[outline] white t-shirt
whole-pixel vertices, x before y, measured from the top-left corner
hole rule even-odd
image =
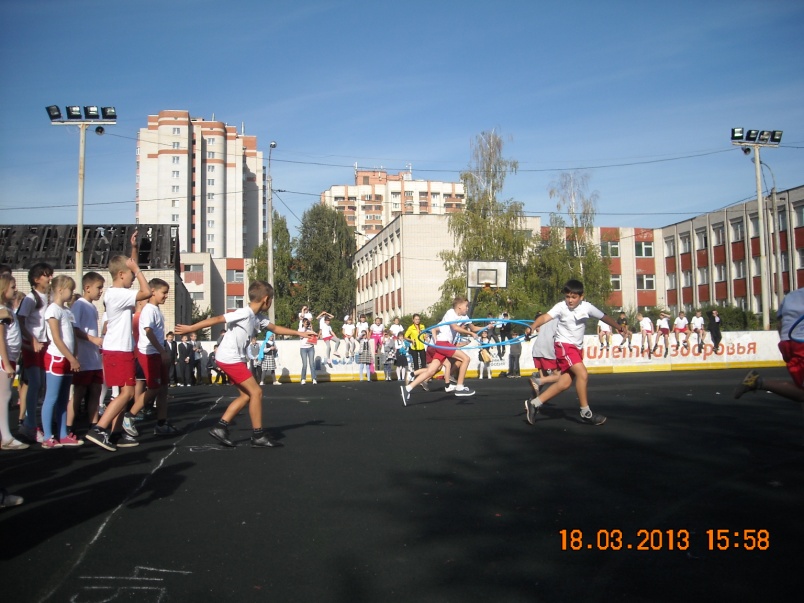
[[[669,324],[667,318],[661,317],[657,320],[656,325],[657,329],[669,329]]]
[[[384,333],[385,329],[383,324],[379,324],[373,323],[370,328],[370,330],[371,334],[375,337],[381,336]]]
[[[104,338],[103,349],[110,351],[132,352],[134,348],[134,344],[132,328],[132,318],[138,292],[133,290],[120,287],[110,287],[104,294],[104,302],[106,309],[107,330]]]
[[[394,324],[390,325],[389,329],[393,336],[397,336],[398,335],[404,331],[404,327],[400,324]]]
[[[96,306],[83,298],[79,298],[72,306],[71,310],[75,320],[74,327],[79,329],[85,333],[97,337],[98,335],[98,312]],[[76,338],[76,356],[81,366],[81,371],[98,370],[102,370],[102,361],[98,346],[89,341]]]
[[[583,338],[585,331],[586,322],[590,317],[600,319],[604,316],[603,312],[590,303],[584,300],[579,303],[574,310],[571,310],[565,301],[559,302],[547,313],[553,318],[558,321],[555,340],[559,342],[568,343],[580,347],[583,345]]]
[[[693,330],[700,329],[702,329],[704,325],[704,320],[703,316],[695,316],[692,318],[691,325]]]
[[[611,326],[606,323],[601,321],[598,324],[600,332],[611,332],[612,330]]]
[[[333,337],[333,331],[330,324],[324,322],[321,326],[320,330],[322,338],[325,340]]]
[[[10,324],[6,324],[6,346],[9,358],[5,359],[16,363],[19,358],[21,350],[22,342],[21,332],[19,326],[18,318],[14,312],[9,308],[9,312],[11,317]]]
[[[356,326],[353,324],[345,323],[342,327],[342,332],[345,337],[354,337]]]
[[[687,329],[688,321],[686,317],[678,316],[674,321],[674,329],[682,330],[682,331]]]
[[[539,330],[532,348],[532,356],[535,358],[555,359],[555,338],[558,321],[554,319],[542,325]]]
[[[142,310],[140,314],[139,323],[138,352],[148,355],[159,354],[159,351],[152,345],[147,336],[146,332],[146,328],[150,328],[155,336],[158,342],[164,342],[164,318],[158,306],[154,304],[148,303]]]
[[[46,327],[44,319],[44,314],[49,304],[47,296],[36,291],[30,291],[22,301],[19,309],[18,314],[23,320],[25,326],[34,338],[41,342],[46,342],[47,338]],[[41,307],[37,309],[35,294],[41,301]]]
[[[780,336],[781,341],[787,341],[791,340],[791,334],[793,340],[804,340],[804,321],[796,323],[804,313],[804,287],[787,293],[777,313],[781,323]],[[794,329],[792,325],[796,325]]]
[[[441,322],[445,323],[449,322],[454,324],[448,324],[438,328],[436,336],[436,342],[448,342],[452,343],[456,335],[460,335],[452,327],[456,325],[462,325],[470,321],[469,317],[465,315],[458,315],[454,309],[449,309],[442,318]]]
[[[356,323],[356,331],[358,335],[358,337],[361,332],[365,331],[369,334],[369,323],[365,321],[361,322]]]
[[[649,332],[653,332],[653,323],[649,317],[644,317],[640,322],[640,327],[641,331]]]
[[[71,312],[68,308],[61,307],[55,303],[51,303],[45,312],[44,319],[45,317],[47,334],[51,342],[53,341],[50,319],[57,319],[59,322],[59,329],[63,343],[71,353],[75,350],[75,335],[73,329],[74,318]],[[54,343],[48,347],[48,354],[54,358],[64,358],[62,353]]]
[[[241,362],[246,362],[246,350],[251,338],[261,326],[266,326],[271,322],[266,319],[256,316],[249,306],[224,314],[226,326],[226,331],[216,353],[216,359],[219,363],[230,364]]]

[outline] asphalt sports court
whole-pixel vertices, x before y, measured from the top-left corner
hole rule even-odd
[[[764,392],[733,400],[731,392],[746,370],[590,376],[591,408],[610,417],[603,427],[580,424],[574,390],[559,396],[533,427],[526,423],[523,403],[528,391],[526,379],[471,380],[477,396],[460,399],[442,391],[416,391],[404,408],[396,384],[378,382],[265,386],[265,423],[286,446],[274,449],[250,449],[248,420],[244,413],[231,431],[239,447],[225,450],[206,433],[232,398],[233,388],[215,385],[172,389],[171,418],[186,434],[168,439],[145,435],[141,447],[110,453],[90,444],[77,449],[0,452],[1,483],[27,500],[25,505],[0,511],[1,556],[0,591],[4,602],[135,602],[280,601],[298,602],[591,601],[801,601],[804,485],[804,408]],[[768,369],[762,375],[786,379],[785,369]],[[138,424],[149,434],[152,422]]]

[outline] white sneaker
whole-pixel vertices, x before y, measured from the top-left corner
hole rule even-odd
[[[300,385],[302,385],[306,384],[306,380],[301,380],[300,383]]]
[[[273,385],[281,385],[283,384],[279,381],[275,381],[274,380]]]
[[[453,382],[450,382],[445,388],[445,392],[452,392],[456,390],[457,388],[457,384]]]
[[[10,440],[4,441],[0,444],[0,449],[5,450],[23,450],[29,448],[29,445],[22,442],[12,437]]]

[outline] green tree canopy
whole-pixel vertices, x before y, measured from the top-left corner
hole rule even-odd
[[[274,266],[273,285],[275,294],[274,301],[274,311],[277,325],[291,325],[296,313],[293,289],[291,279],[291,272],[293,264],[292,246],[286,219],[274,210],[272,230],[273,234],[273,246]],[[249,280],[268,280],[267,262],[267,241],[254,250],[253,255],[254,262],[249,266],[248,273]]]

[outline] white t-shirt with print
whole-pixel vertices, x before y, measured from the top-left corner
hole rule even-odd
[[[164,318],[158,306],[154,304],[148,303],[142,310],[140,314],[139,325],[138,352],[148,355],[153,355],[160,353],[151,343],[146,334],[146,328],[150,328],[159,343],[164,341]]]

